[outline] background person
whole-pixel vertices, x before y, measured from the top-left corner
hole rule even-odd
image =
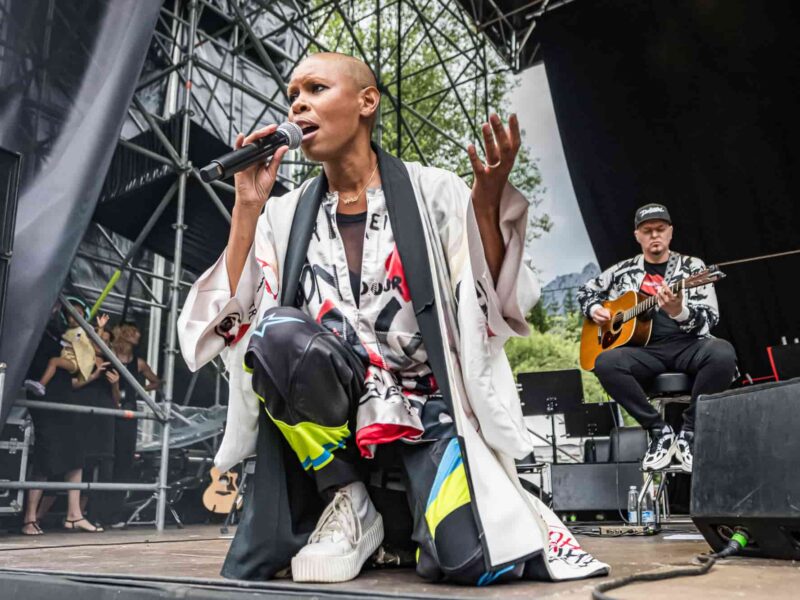
[[[112,481],[115,447],[115,417],[104,415],[86,415],[84,427],[84,436],[85,446],[84,479],[107,483]],[[119,375],[102,354],[100,347],[93,343],[96,368],[89,381],[73,380],[75,403],[98,408],[118,408],[121,398]],[[93,518],[102,523],[110,523],[109,504],[112,497],[108,491],[97,491],[82,496],[84,510],[87,502]],[[109,332],[102,331],[101,336],[107,344],[112,340]]]
[[[136,323],[128,321],[115,326],[112,331],[111,349],[127,370],[142,384],[146,391],[158,390],[162,382],[145,360],[137,356],[135,350],[141,340],[141,332]],[[134,478],[134,463],[138,429],[138,420],[117,418],[114,421],[114,450],[113,481],[120,483],[132,482]],[[138,396],[134,388],[121,376],[118,384],[120,392],[118,407],[127,410],[136,411]],[[125,492],[114,493],[112,522],[117,526],[124,524],[125,516],[123,504],[126,496]]]
[[[602,352],[597,358],[594,373],[610,396],[624,407],[649,434],[651,442],[642,463],[645,470],[658,470],[670,465],[675,457],[684,471],[691,472],[693,463],[694,417],[698,395],[723,391],[730,386],[736,369],[735,351],[728,341],[712,337],[710,331],[719,322],[719,312],[713,284],[691,289],[675,295],[667,285],[706,269],[705,264],[698,258],[670,251],[673,232],[672,222],[667,208],[659,204],[647,204],[636,210],[634,236],[641,247],[642,253],[612,266],[579,288],[578,299],[583,314],[598,324],[606,324],[613,315],[601,305],[604,301],[614,299],[631,290],[650,296],[657,296],[658,306],[653,311],[652,333],[648,344],[642,347],[624,346]],[[649,401],[643,387],[659,374],[668,371],[686,372],[693,377],[690,406],[683,413],[683,427],[678,437]]]
[[[84,439],[87,416],[79,413],[31,409],[31,414],[34,424],[35,440],[30,481],[63,480],[72,483],[81,483],[84,460]],[[53,356],[58,354],[62,346],[61,332],[58,321],[58,305],[56,305],[28,373],[41,373]],[[22,531],[23,535],[39,535],[43,533],[40,521],[54,501],[54,495],[44,496],[44,490],[31,489],[27,494]],[[63,528],[75,531],[98,532],[103,531],[84,518],[80,503],[80,490],[67,490],[67,511]],[[66,369],[57,369],[47,387],[43,401],[72,403],[72,379]]]

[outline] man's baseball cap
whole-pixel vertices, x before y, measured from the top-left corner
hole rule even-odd
[[[671,224],[671,218],[666,207],[660,204],[652,203],[643,206],[637,209],[635,215],[635,228],[638,228],[641,223],[650,220],[663,220]]]

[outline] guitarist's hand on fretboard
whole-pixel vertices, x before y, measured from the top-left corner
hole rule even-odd
[[[668,315],[673,318],[677,317],[683,311],[683,289],[681,288],[677,294],[672,292],[669,285],[662,285],[657,292],[657,298],[658,306]]]

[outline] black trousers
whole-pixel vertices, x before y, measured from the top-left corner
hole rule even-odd
[[[105,491],[90,491],[89,496],[88,510],[94,520],[104,525],[109,525],[114,522],[117,501],[116,496],[119,492]],[[87,461],[87,465],[84,469],[83,481],[91,481],[108,482],[113,481],[113,456],[107,456]]]
[[[114,446],[114,456],[112,474],[112,481],[119,483],[129,483],[134,481],[135,474],[134,469],[138,422],[134,419],[128,419],[116,418],[114,425],[115,429]],[[128,518],[129,514],[125,509],[126,492],[122,491],[109,492],[108,507],[109,515],[108,522],[124,521]],[[121,406],[127,410],[137,410],[134,402]]]
[[[658,375],[665,372],[684,372],[693,377],[690,406],[683,413],[683,429],[688,432],[694,431],[694,418],[697,399],[700,395],[721,392],[728,388],[733,378],[736,367],[735,351],[728,341],[716,338],[702,338],[686,335],[657,341],[642,347],[625,346],[604,352],[597,359],[594,372],[609,395],[624,407],[633,418],[645,429],[654,429],[664,427],[665,423],[655,408],[651,405],[643,388]]]
[[[363,390],[365,366],[340,338],[297,309],[282,306],[268,311],[253,333],[245,359],[245,369],[252,373],[252,385],[263,404],[254,478],[246,493],[244,514],[223,569],[223,576],[238,578],[269,578],[303,546],[326,502],[322,496],[326,490],[362,479],[371,465],[360,457],[354,439],[355,412]],[[426,579],[478,584],[521,578],[525,573],[525,562],[488,574],[459,441],[453,436],[418,444],[394,443],[379,447],[377,454],[383,468],[390,462],[401,470],[414,528],[407,533],[417,547],[417,572]],[[383,513],[384,523],[394,523],[398,515]]]

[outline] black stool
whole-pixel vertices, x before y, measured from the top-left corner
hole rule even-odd
[[[667,372],[656,376],[645,391],[649,400],[658,402],[658,411],[666,422],[666,409],[668,404],[675,403],[687,405],[690,403],[690,396],[693,383],[691,376],[685,373],[673,372]]]
[[[646,392],[650,398],[659,398],[665,396],[685,395],[691,393],[692,379],[688,374],[679,372],[667,372],[658,375],[654,378]]]

